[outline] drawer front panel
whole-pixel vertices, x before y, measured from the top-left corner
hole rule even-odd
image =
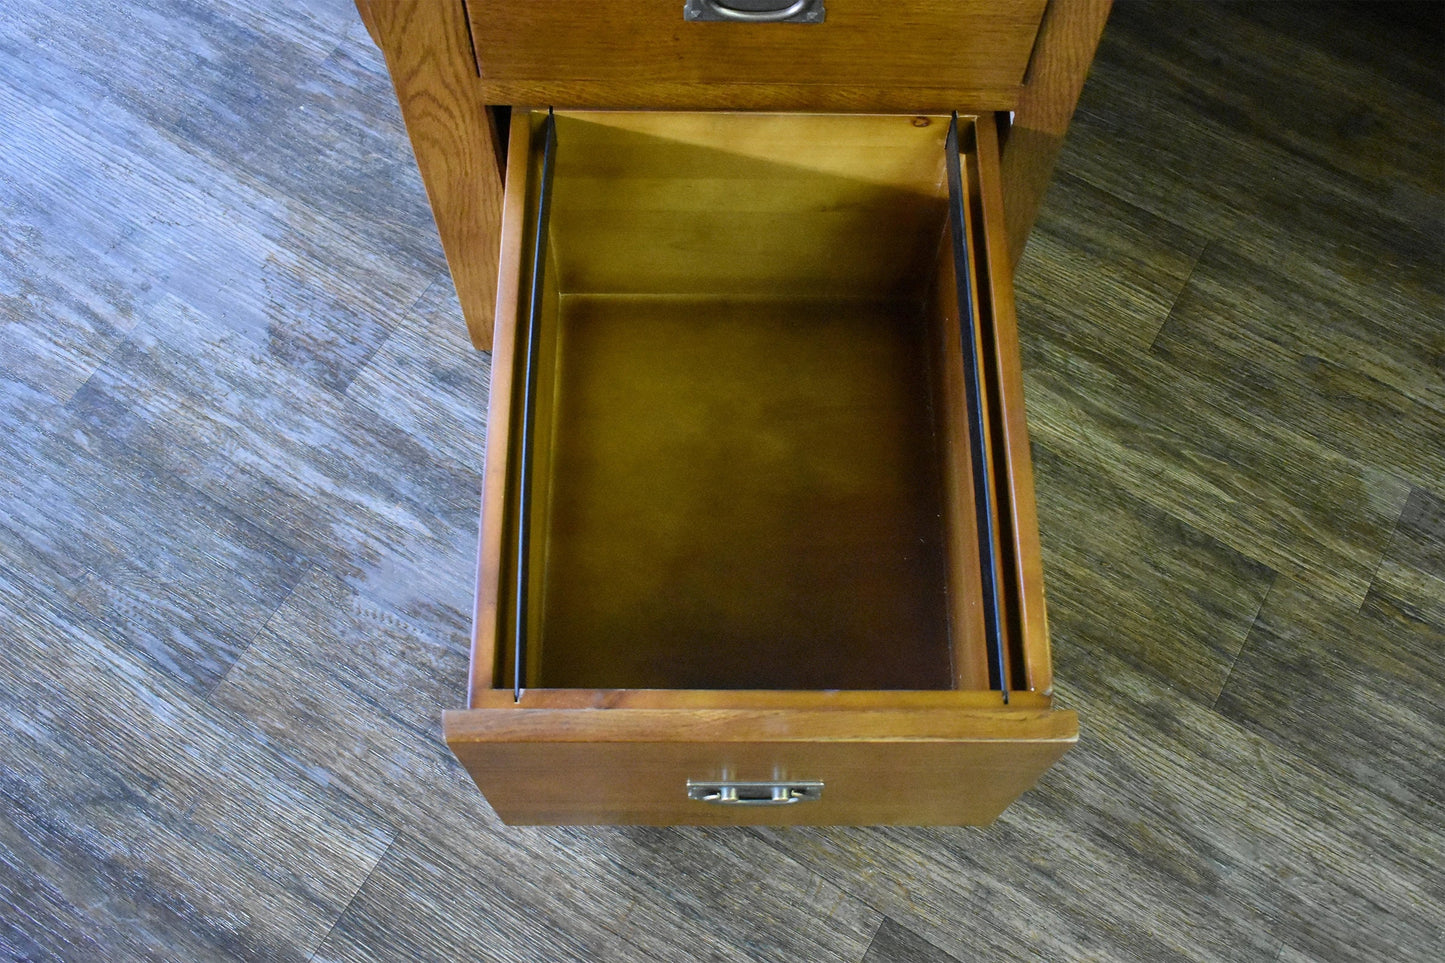
[[[653,86],[660,84],[915,87],[974,91],[1012,89],[1021,84],[1046,0],[827,0],[825,21],[815,24],[781,23],[684,22],[682,0],[590,0],[586,4],[552,0],[470,0],[468,7],[483,82],[594,82]]]
[[[585,824],[948,825],[989,823],[1069,748],[1077,733],[1074,713],[1045,711],[874,710],[606,710],[470,710],[446,714],[448,742],[501,818],[509,824]],[[722,805],[689,798],[688,783],[822,784],[817,797],[782,805]]]

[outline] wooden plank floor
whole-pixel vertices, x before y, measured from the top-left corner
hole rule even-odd
[[[0,8],[0,879],[0,958],[24,960],[685,960],[922,961],[1063,960],[1327,961],[1439,959],[1445,907],[1445,152],[1445,5],[1119,3],[1017,281],[1060,701],[1081,714],[1080,746],[989,830],[799,830],[509,829],[500,825],[440,743],[438,715],[462,696],[489,357],[471,352],[381,61],[346,0],[294,4],[273,0],[6,1]]]

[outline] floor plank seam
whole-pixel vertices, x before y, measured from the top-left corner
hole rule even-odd
[[[233,517],[237,523],[268,535],[272,534],[269,529],[248,515],[243,515],[219,502],[211,494],[173,467],[168,467],[151,460],[128,441],[119,440],[114,442],[157,475],[165,477],[192,494],[201,502],[210,505],[218,515]],[[208,704],[212,695],[260,634],[291,597],[317,563],[312,561],[286,590],[285,594],[263,623],[239,650],[224,674],[203,695]],[[79,416],[71,403],[87,383],[105,368],[102,362],[62,406],[70,414]],[[275,540],[305,557],[299,546],[293,545],[274,534]],[[113,354],[132,340],[128,336],[119,342],[107,358],[107,363]],[[84,570],[93,578],[99,579],[99,575],[89,565]],[[108,619],[97,617],[101,623],[114,628]],[[75,447],[69,440],[60,439],[61,443]],[[127,404],[127,410],[134,410]]]
[[[880,918],[878,923],[864,948],[863,954],[859,959],[858,963],[866,963],[867,959],[873,948],[888,919],[887,914],[883,913],[864,899],[864,904],[874,911],[880,913]]]
[[[368,34],[365,34],[364,27],[358,14],[356,22],[349,29],[343,30],[337,43],[319,59],[318,63],[323,67],[332,63],[343,50],[350,48],[354,50],[363,45],[376,49]],[[354,36],[355,28],[359,25],[363,26],[364,39]]]
[[[1275,572],[1269,586],[1263,596],[1240,645],[1230,662],[1217,694],[1210,706],[1211,711],[1216,711],[1219,703],[1227,689],[1235,667],[1248,645],[1268,601],[1280,577],[1279,573]]]
[[[1397,536],[1399,532],[1399,526],[1409,505],[1411,495],[1417,487],[1412,485],[1401,505],[1400,511],[1392,523],[1389,535],[1385,542],[1381,552],[1367,584],[1359,606],[1355,609],[1355,614],[1363,614],[1365,606],[1368,602],[1379,578],[1381,570],[1394,545]]]
[[[1215,241],[1207,238],[1192,260],[1188,271],[1170,303],[1168,312],[1156,331],[1144,353],[1148,355],[1154,355],[1154,350],[1160,336],[1167,327],[1174,316],[1178,306],[1189,286],[1205,253]]]
[[[455,644],[450,640],[457,634],[453,633],[443,634],[397,611],[392,605],[374,597],[362,587],[354,586],[323,566],[318,569],[328,577],[340,582],[352,593],[357,601],[364,602],[373,609],[376,616],[404,626],[418,636],[444,649],[453,650],[463,658],[461,673],[457,676],[456,687],[449,686],[448,691],[458,691],[467,675],[467,665],[471,652],[471,639],[470,635],[471,615],[469,610],[462,610],[464,627],[460,632],[460,644]],[[465,592],[474,592],[474,584],[464,581],[463,588]]]
[[[73,412],[72,404],[75,398],[81,394],[98,374],[105,370],[111,361],[120,350],[132,342],[132,333],[136,329],[132,328],[132,332],[127,332],[122,337],[118,338],[116,342],[106,354],[104,358],[99,361],[85,378],[78,383],[65,397],[56,399],[61,408]],[[137,327],[144,322],[137,322]]]
[[[1088,189],[1104,194],[1113,202],[1134,213],[1159,222],[1181,233],[1191,234],[1201,242],[1201,250],[1214,239],[1186,220],[1175,218],[1122,193],[1107,184],[1100,183],[1077,165],[1068,165],[1061,159],[1053,180],[1069,180]],[[1052,215],[1054,205],[1049,205],[1045,207]],[[1069,149],[1066,142],[1065,150]]]
[[[388,343],[398,335],[405,323],[410,319],[434,288],[440,281],[440,276],[434,274],[422,288],[418,295],[404,311],[398,313],[396,326],[389,330],[386,337],[379,340],[355,365],[351,375],[337,393],[339,397],[353,403],[360,403],[351,397],[350,391],[357,378],[368,369],[371,363]]]
[[[846,879],[840,880],[818,868],[812,867],[778,844],[775,838],[778,830],[765,827],[747,827],[745,831],[751,834],[776,853],[778,857],[796,866],[803,872],[809,874],[844,893],[848,894],[865,908],[879,915],[880,919],[865,948],[864,957],[860,959],[860,963],[866,958],[867,954],[889,916],[888,912],[880,908],[864,894],[848,887]],[[793,832],[806,831],[795,828]]]
[[[391,837],[375,861],[350,895],[346,903],[336,915],[306,959],[307,963],[313,963],[336,928],[345,917],[369,881],[385,860],[391,849],[402,835],[401,831],[393,828]]]
[[[208,705],[217,706],[212,697],[227,680],[236,666],[240,663],[278,614],[283,609],[306,579],[318,566],[313,561],[289,589],[277,605],[267,616],[238,652],[226,670],[204,694],[204,699]]]

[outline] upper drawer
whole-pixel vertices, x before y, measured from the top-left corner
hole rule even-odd
[[[582,106],[677,106],[726,94],[735,107],[874,107],[873,98],[887,99],[886,87],[949,91],[948,105],[1009,106],[1022,80],[1047,0],[826,0],[826,18],[819,23],[686,22],[682,0],[471,0],[467,3],[483,83],[496,87],[497,102],[556,102]],[[931,106],[914,97],[913,110]],[[841,98],[829,87],[853,91]]]

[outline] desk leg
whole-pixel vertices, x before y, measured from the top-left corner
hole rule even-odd
[[[1012,265],[1017,266],[1052,174],[1053,168],[1099,41],[1112,0],[1051,0],[1043,18],[1013,122],[1001,146],[1001,176]]]
[[[385,57],[473,344],[482,351],[491,349],[496,292],[503,188],[493,118],[483,102],[463,0],[356,0],[361,17]]]

